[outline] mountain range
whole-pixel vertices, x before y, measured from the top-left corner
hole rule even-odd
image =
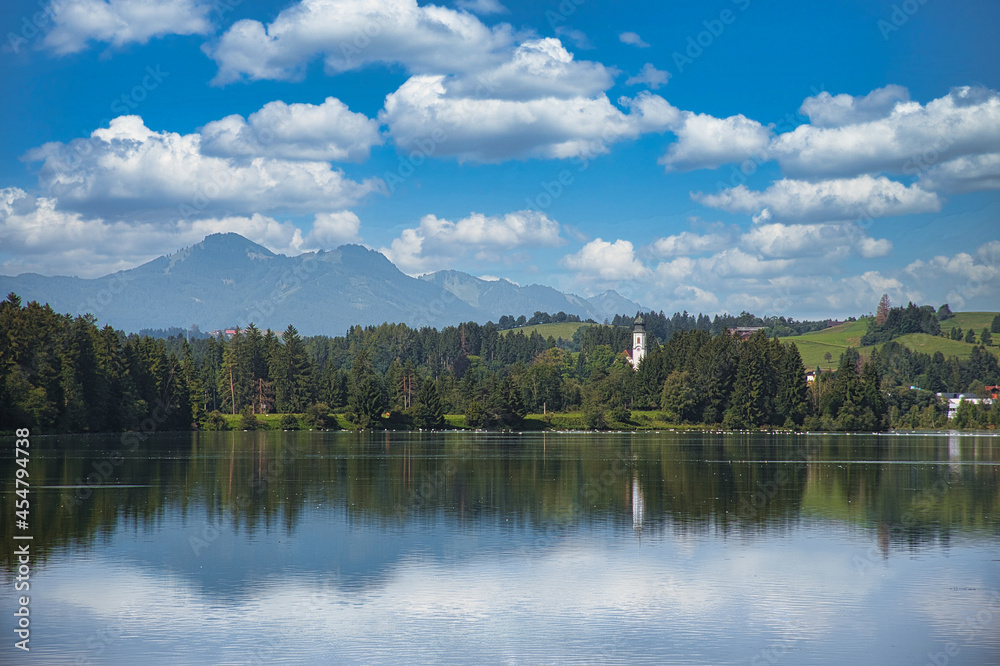
[[[128,270],[93,279],[33,274],[0,277],[0,294],[16,293],[25,302],[37,300],[62,313],[96,315],[98,321],[126,331],[198,325],[203,331],[249,325],[282,331],[290,322],[304,335],[341,335],[353,325],[376,325],[386,322],[439,328],[465,321],[497,321],[502,315],[530,316],[536,311],[571,314],[600,321],[618,314],[635,314],[642,307],[612,291],[587,299],[540,285],[520,286],[506,280],[485,280],[457,271],[441,271],[414,278],[405,274],[381,253],[356,245],[344,245],[332,251],[311,252],[292,257],[275,253],[235,233],[210,234],[202,242]]]

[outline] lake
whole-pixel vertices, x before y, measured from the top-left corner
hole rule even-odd
[[[245,432],[31,438],[29,529],[15,527],[13,437],[2,461],[3,517],[3,625],[0,662],[29,664],[326,663],[900,664],[1000,664],[1000,437],[987,434],[795,435],[687,433],[549,434]],[[14,647],[19,594],[30,594],[30,654]],[[30,592],[15,593],[18,545],[30,543]]]

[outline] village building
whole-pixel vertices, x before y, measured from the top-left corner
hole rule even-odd
[[[646,332],[644,326],[644,321],[640,315],[635,319],[632,334],[632,348],[629,356],[629,360],[633,368],[637,368],[639,364],[645,356],[647,351],[646,340]]]

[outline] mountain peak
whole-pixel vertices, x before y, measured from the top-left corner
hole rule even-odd
[[[271,257],[278,256],[268,249],[234,232],[209,234],[202,241],[187,249],[195,249],[206,250],[215,252],[240,253],[244,252]]]

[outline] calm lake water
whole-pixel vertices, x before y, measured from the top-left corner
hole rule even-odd
[[[140,441],[111,436],[35,437],[30,456],[31,507],[30,654],[15,649],[14,534],[14,469],[9,453],[2,461],[3,589],[1,662],[30,664],[325,663],[405,664],[416,663],[997,664],[1000,660],[1000,436],[972,435],[476,434],[472,433],[165,433]]]

